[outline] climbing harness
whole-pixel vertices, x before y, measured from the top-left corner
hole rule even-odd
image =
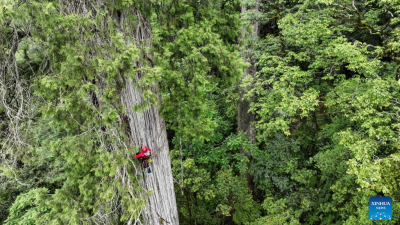
[[[150,168],[150,163],[152,162],[151,155],[151,149],[145,146],[143,148],[143,144],[141,144],[139,152],[136,154],[135,158],[137,158],[138,159],[140,164],[143,169],[143,170],[147,169],[147,175],[151,175],[152,173],[151,169]]]
[[[143,149],[144,148],[148,149],[144,152],[143,157],[138,158],[140,164],[144,170],[147,168],[147,175],[152,175],[152,172],[150,168],[150,164],[152,163],[152,156],[154,156],[158,154],[161,148],[161,147],[158,148],[154,151],[152,151],[156,153],[152,154],[152,153],[151,149],[145,146],[143,147],[142,141],[144,140],[140,139],[140,149],[138,153],[136,155],[140,154]],[[160,137],[163,132],[160,132],[157,136],[151,139],[150,142],[153,142]],[[133,158],[133,155],[132,156]],[[144,158],[145,157],[147,158]]]

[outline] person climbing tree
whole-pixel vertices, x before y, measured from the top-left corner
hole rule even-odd
[[[137,158],[143,167],[145,170],[145,168],[149,168],[148,171],[148,175],[152,174],[152,173],[149,167],[149,158],[151,155],[151,149],[145,146],[144,147],[142,143],[138,150],[138,153],[135,155],[133,155],[131,156]]]

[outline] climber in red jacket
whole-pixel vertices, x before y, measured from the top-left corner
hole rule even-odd
[[[131,155],[134,157],[138,159],[139,161],[143,166],[143,168],[148,168],[149,166],[149,158],[151,155],[151,149],[141,144],[140,148],[139,146],[139,152],[135,155]],[[150,168],[148,170],[148,175],[152,174]],[[141,147],[141,152],[140,150]]]
[[[135,158],[140,159],[140,158],[147,159],[151,156],[151,149],[145,146],[142,147],[142,144],[141,146],[142,148],[141,152],[134,156]]]

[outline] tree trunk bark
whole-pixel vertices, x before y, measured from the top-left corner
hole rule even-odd
[[[240,98],[238,104],[237,118],[238,126],[238,131],[242,131],[246,133],[251,142],[255,143],[256,134],[254,130],[251,126],[251,123],[255,121],[255,115],[249,112],[250,106],[250,101],[244,98],[245,93],[249,90],[245,89],[240,91]],[[251,47],[247,46],[242,52],[243,59],[251,64],[244,72],[244,76],[243,76],[242,80],[249,76],[255,77],[256,70],[255,61],[252,57],[251,53],[246,54],[246,52],[251,52]],[[251,33],[247,33],[246,27],[242,27],[242,39],[245,43],[247,38],[251,38],[254,41],[258,37],[259,29],[257,20],[253,20],[249,23],[254,27]],[[260,0],[255,0],[254,11],[258,14],[259,8]],[[242,14],[246,13],[248,10],[246,5],[243,5],[241,9]],[[250,157],[249,153],[244,153],[249,157]]]
[[[132,107],[142,104],[142,90],[129,79],[127,77],[125,89],[121,91],[121,100],[126,112],[129,121],[130,131],[131,145],[140,145],[141,142],[152,150],[152,162],[150,165],[153,175],[148,175],[143,172],[143,188],[148,191],[154,191],[148,199],[148,205],[143,214],[144,218],[146,224],[168,224],[175,225],[179,224],[177,208],[173,182],[170,157],[165,122],[160,116],[158,109],[152,105],[147,109],[142,112],[133,111]],[[136,43],[138,48],[143,47],[143,44],[149,46],[151,35],[151,29],[149,21],[141,15],[140,11],[137,11],[138,19],[138,25],[134,37]],[[141,72],[137,72],[135,76],[135,83],[139,81],[140,77],[142,76]],[[143,66],[139,59],[137,63],[138,68]]]
[[[250,141],[254,144],[256,139],[256,134],[254,129],[252,128],[251,123],[255,121],[255,115],[249,111],[251,102],[243,96],[248,92],[248,88],[240,89],[240,98],[239,98],[237,114],[238,131],[242,131],[246,133]],[[254,76],[257,71],[255,64],[255,59],[253,58],[251,44],[245,44],[245,48],[242,51],[242,55],[243,59],[251,64],[244,72],[243,81],[248,76]],[[242,27],[242,39],[244,43],[246,43],[248,38],[252,41],[256,40],[258,36],[258,31],[259,29],[257,20],[251,20],[249,24],[253,25],[253,29],[251,33],[247,33],[246,27]],[[249,188],[250,192],[255,192],[253,178],[249,172],[244,173],[241,178],[246,179],[248,188]],[[248,149],[242,149],[240,153],[244,155],[249,158],[248,169],[254,160],[251,153]],[[260,0],[255,1],[254,9],[255,13],[258,13],[259,9]],[[244,3],[241,9],[241,13],[244,14],[248,11],[247,7]]]
[[[140,104],[142,94],[140,89],[135,87],[131,81],[127,81],[126,88],[122,93],[121,99],[127,111],[127,115],[129,119],[129,123],[131,130],[131,135],[132,143],[138,145],[142,143],[152,149],[152,162],[150,167],[153,173],[151,176],[144,175],[143,183],[145,190],[154,190],[148,200],[149,204],[145,212],[144,211],[146,224],[159,224],[163,223],[172,224],[179,224],[178,217],[175,194],[174,190],[169,149],[166,133],[165,123],[159,114],[159,111],[153,106],[143,112],[136,112],[132,110],[132,106]]]

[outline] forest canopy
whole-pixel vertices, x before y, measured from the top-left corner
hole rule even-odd
[[[87,0],[0,0],[0,224],[230,224],[256,225],[305,224],[375,224],[368,216],[368,200],[374,196],[390,196],[393,200],[393,218],[383,224],[397,224],[400,219],[400,2],[396,0],[176,0]],[[144,146],[150,147],[152,155],[147,167],[134,156]]]

